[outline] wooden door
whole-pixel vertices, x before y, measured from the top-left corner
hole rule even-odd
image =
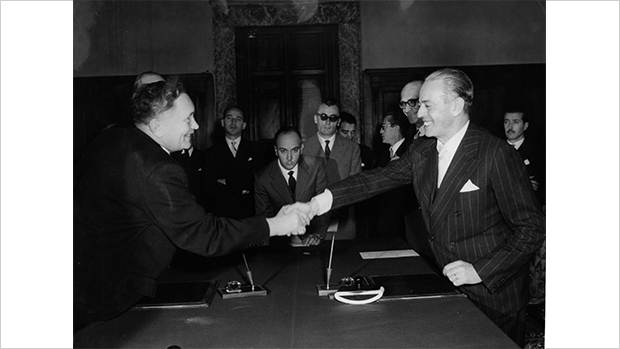
[[[237,90],[237,97],[239,105],[245,112],[247,122],[246,137],[263,142],[272,141],[276,131],[282,126],[291,125],[299,128],[304,139],[317,131],[312,119],[322,98],[331,97],[339,98],[338,64],[339,60],[338,45],[338,25],[314,25],[310,26],[243,27],[236,28]]]

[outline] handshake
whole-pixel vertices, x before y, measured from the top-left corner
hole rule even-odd
[[[315,200],[305,203],[298,202],[290,205],[283,206],[275,217],[267,218],[270,230],[270,236],[277,236],[304,235],[306,228],[319,210],[319,203]]]

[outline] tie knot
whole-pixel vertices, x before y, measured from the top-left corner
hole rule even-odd
[[[292,177],[294,173],[294,171],[289,171],[288,174],[291,178]]]

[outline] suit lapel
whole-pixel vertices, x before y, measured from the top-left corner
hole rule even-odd
[[[283,176],[278,163],[277,158],[270,170],[271,184],[274,190],[281,198],[285,202],[294,202],[292,197],[287,183]]]
[[[296,187],[295,198],[296,200],[300,200],[298,198],[304,197],[304,191],[309,187],[305,184],[309,182],[310,173],[309,175],[309,167],[305,162],[302,156],[299,162]]]
[[[435,191],[438,167],[437,162],[436,139],[424,140],[424,144],[416,148],[412,148],[413,164],[414,164],[412,169],[413,173],[414,188],[426,222],[429,222],[430,212],[432,199]]]
[[[451,206],[459,194],[460,190],[471,177],[478,164],[479,132],[470,125],[449,166],[440,188],[438,188],[433,202],[431,207],[430,216],[431,229],[429,233],[433,234],[435,229],[443,221]]]

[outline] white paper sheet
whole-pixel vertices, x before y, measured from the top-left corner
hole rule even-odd
[[[377,251],[359,252],[363,260],[369,259],[376,259],[391,258],[414,257],[420,255],[412,249],[407,249],[405,250],[397,250],[381,251]]]

